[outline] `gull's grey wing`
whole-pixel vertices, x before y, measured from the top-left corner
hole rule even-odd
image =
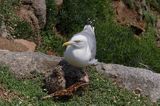
[[[86,37],[87,37],[88,42],[89,46],[89,48],[91,49],[92,57],[91,55],[91,60],[94,59],[95,59],[96,53],[96,41],[94,29],[95,28],[91,27],[91,25],[86,25],[83,30],[79,33],[78,32],[78,36],[80,34]],[[76,33],[76,35],[77,35],[77,34]]]

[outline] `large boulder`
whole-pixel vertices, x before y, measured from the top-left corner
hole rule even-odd
[[[13,73],[16,77],[16,78],[20,79],[27,78],[32,78],[38,73],[43,73],[41,74],[45,73],[50,72],[53,70],[54,66],[55,66],[60,62],[61,58],[61,57],[52,56],[46,55],[42,53],[30,52],[12,52],[6,51],[2,50],[4,51],[0,51],[0,64],[6,65],[10,67],[11,73]]]
[[[160,74],[152,72],[152,71],[145,69],[139,68],[127,67],[122,65],[114,64],[109,64],[101,63],[97,66],[96,67],[97,71],[101,73],[107,77],[108,78],[110,78],[116,82],[119,86],[135,92],[136,93],[142,94],[143,96],[147,96],[154,102],[156,102],[159,98],[160,100]]]

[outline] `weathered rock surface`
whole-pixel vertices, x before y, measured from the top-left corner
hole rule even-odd
[[[45,0],[33,0],[33,4],[32,5],[34,9],[34,12],[37,17],[39,21],[40,28],[43,28],[45,26],[46,22],[46,4]]]
[[[19,51],[20,52],[29,50],[24,46],[25,45],[19,44],[17,43],[12,40],[9,40],[5,38],[0,37],[0,49],[4,50],[15,51]]]
[[[45,0],[22,0],[22,2],[21,0],[22,4],[18,12],[18,15],[23,19],[32,24],[32,26],[34,26],[36,30],[41,28],[45,28],[44,27],[46,23],[46,5]],[[37,21],[38,19],[38,23]]]
[[[16,39],[13,41],[19,44],[24,45],[28,50],[26,51],[34,52],[36,48],[36,44],[33,42],[22,39]]]
[[[35,14],[34,13],[33,7],[32,9],[29,5],[22,5],[17,12],[17,15],[23,20],[29,23],[34,31],[37,31],[35,32],[39,31],[40,27],[39,25],[39,21]]]
[[[4,38],[7,38],[10,34],[6,27],[5,22],[4,24],[3,20],[0,26],[0,36]]]
[[[48,88],[52,87],[49,92],[51,92],[55,90],[55,88],[50,85],[61,84],[58,89],[62,89],[69,86],[85,77],[85,72],[81,70],[83,69],[78,69],[74,67],[72,67],[68,64],[61,60],[64,58],[59,57],[46,55],[42,53],[26,52],[18,52],[0,51],[0,64],[4,64],[9,66],[10,68],[12,73],[18,78],[31,78],[35,77],[35,74],[38,73],[44,74],[46,78],[46,82],[48,86]],[[154,102],[160,99],[160,74],[158,74],[146,69],[137,68],[122,66],[124,65],[110,64],[100,63],[96,66],[95,66],[98,72],[103,74],[107,78],[109,78],[116,82],[119,86],[135,92],[136,93],[144,95],[142,96],[147,96]],[[58,82],[54,81],[56,80],[60,81]],[[55,68],[58,66],[60,68]],[[57,79],[62,79],[60,80]]]
[[[149,70],[139,68],[127,67],[122,65],[112,64],[107,64],[101,63],[97,66],[96,67],[97,71],[103,74],[107,77],[112,79],[117,82],[118,85],[127,89],[133,91],[137,92],[143,95],[143,96],[147,96],[154,102],[156,102],[159,98],[160,100],[160,74],[155,73]]]
[[[58,64],[61,59],[60,57],[50,56],[40,53],[28,52],[14,52],[4,51],[0,51],[0,64],[2,64],[6,65],[10,67],[11,71],[18,79],[25,78],[32,78],[34,77],[36,73],[42,73],[42,74],[46,73],[51,72],[55,65],[56,66]]]
[[[33,52],[35,50],[36,44],[34,42],[26,41],[28,40],[19,39],[11,40],[4,38],[0,37],[0,49],[5,50],[14,51],[21,52],[28,51]]]

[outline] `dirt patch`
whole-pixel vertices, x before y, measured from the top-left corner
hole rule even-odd
[[[113,1],[113,5],[116,15],[116,21],[122,25],[126,25],[131,27],[135,33],[137,35],[138,35],[145,31],[145,23],[142,19],[141,21],[141,16],[134,10],[130,9],[120,0],[115,0]]]
[[[3,87],[0,85],[0,99],[10,102],[14,99],[17,98],[22,99],[22,96],[19,94],[15,92],[8,90],[7,90]]]

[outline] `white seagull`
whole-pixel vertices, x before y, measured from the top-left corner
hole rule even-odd
[[[63,46],[67,46],[67,47],[64,53],[64,58],[67,62],[73,66],[78,67],[84,67],[90,65],[96,65],[97,63],[97,59],[95,59],[96,53],[96,40],[95,36],[94,27],[93,27],[90,25],[85,25],[83,30],[80,32],[74,35],[73,36],[69,41],[64,43]]]

